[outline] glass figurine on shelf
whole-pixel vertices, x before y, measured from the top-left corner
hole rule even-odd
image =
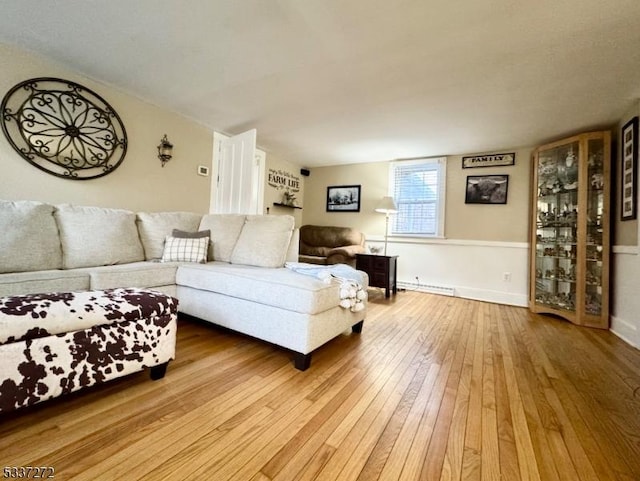
[[[563,173],[562,178],[565,190],[574,190],[577,188],[578,176],[578,171],[577,158],[571,147],[565,159],[565,164],[562,169]]]

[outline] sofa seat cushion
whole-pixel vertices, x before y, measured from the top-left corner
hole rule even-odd
[[[276,268],[270,269],[252,266],[215,262],[202,265],[182,265],[177,269],[176,280],[178,285],[221,294],[283,309],[308,314],[316,314],[338,306],[340,301],[340,286],[336,283],[326,284],[315,278],[294,272],[286,268]]]
[[[52,292],[89,290],[91,282],[89,273],[78,270],[45,270],[40,271],[12,273],[0,274],[0,296],[13,296],[23,294],[30,294]]]
[[[58,229],[53,214],[54,206],[34,201],[8,201],[0,200],[0,262],[0,273],[35,271],[54,269],[60,269],[62,265],[62,253],[58,233]]]
[[[144,250],[138,234],[135,213],[126,210],[66,205],[57,206],[54,214],[59,228],[63,254],[63,268],[68,269],[74,268],[106,265],[123,264],[144,260]]]
[[[0,298],[0,345],[14,342],[83,330],[95,326],[111,324],[122,321],[146,321],[166,317],[168,321],[177,311],[177,300],[163,294],[148,290],[130,289],[114,289],[102,291],[67,292],[13,296]]]
[[[90,285],[90,289],[110,289],[120,287],[151,288],[175,284],[177,266],[181,265],[176,262],[169,262],[165,263],[155,262],[143,262],[145,261],[123,265],[105,266],[90,268],[78,269],[78,271],[88,273],[91,280]]]

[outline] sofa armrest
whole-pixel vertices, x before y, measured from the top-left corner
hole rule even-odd
[[[360,245],[350,245],[348,246],[342,246],[333,248],[328,252],[327,257],[334,255],[342,255],[346,257],[355,257],[356,254],[365,252],[364,246]]]
[[[363,246],[356,245],[347,246],[337,247],[330,250],[328,255],[326,263],[329,265],[341,263],[342,264],[348,264],[355,268],[356,261],[355,256],[357,253],[361,253],[365,250]]]

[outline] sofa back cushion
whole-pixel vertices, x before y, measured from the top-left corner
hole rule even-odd
[[[173,233],[174,229],[192,232],[197,230],[202,217],[202,215],[188,212],[161,212],[155,213],[139,212],[137,215],[137,223],[140,239],[142,243],[146,260],[159,259],[163,256],[165,238]]]
[[[364,245],[365,239],[363,234],[359,231],[355,229],[347,227],[329,226],[305,225],[300,228],[300,254],[313,255],[325,255],[332,248],[353,245]]]
[[[294,217],[287,215],[248,215],[239,237],[231,255],[231,263],[249,265],[261,267],[282,267],[285,261],[294,228]]]
[[[63,265],[65,269],[106,265],[122,264],[144,260],[144,250],[138,234],[136,223],[136,214],[126,210],[66,205],[56,207],[54,214],[59,229],[63,255]]]
[[[54,206],[34,201],[7,201],[1,200],[0,205],[0,273],[37,271],[41,270],[60,269],[62,265],[62,255],[57,225],[53,216]]]
[[[199,231],[210,230],[211,236],[209,251],[207,257],[209,261],[214,261],[230,262],[232,253],[244,225],[246,216],[242,214],[207,214],[203,216],[199,226]]]

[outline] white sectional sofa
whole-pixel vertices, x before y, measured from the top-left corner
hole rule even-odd
[[[327,284],[315,278],[294,272],[284,267],[285,261],[296,261],[298,256],[298,232],[291,216],[205,215],[184,212],[136,213],[124,210],[67,205],[53,205],[32,201],[0,201],[0,296],[53,292],[99,290],[126,287],[156,290],[178,298],[178,311],[269,342],[293,351],[295,366],[302,371],[309,366],[312,351],[350,328],[359,333],[367,309],[356,312],[340,307],[340,286],[336,283]],[[175,230],[191,233],[211,231],[206,263],[160,261],[165,253],[165,238]]]

